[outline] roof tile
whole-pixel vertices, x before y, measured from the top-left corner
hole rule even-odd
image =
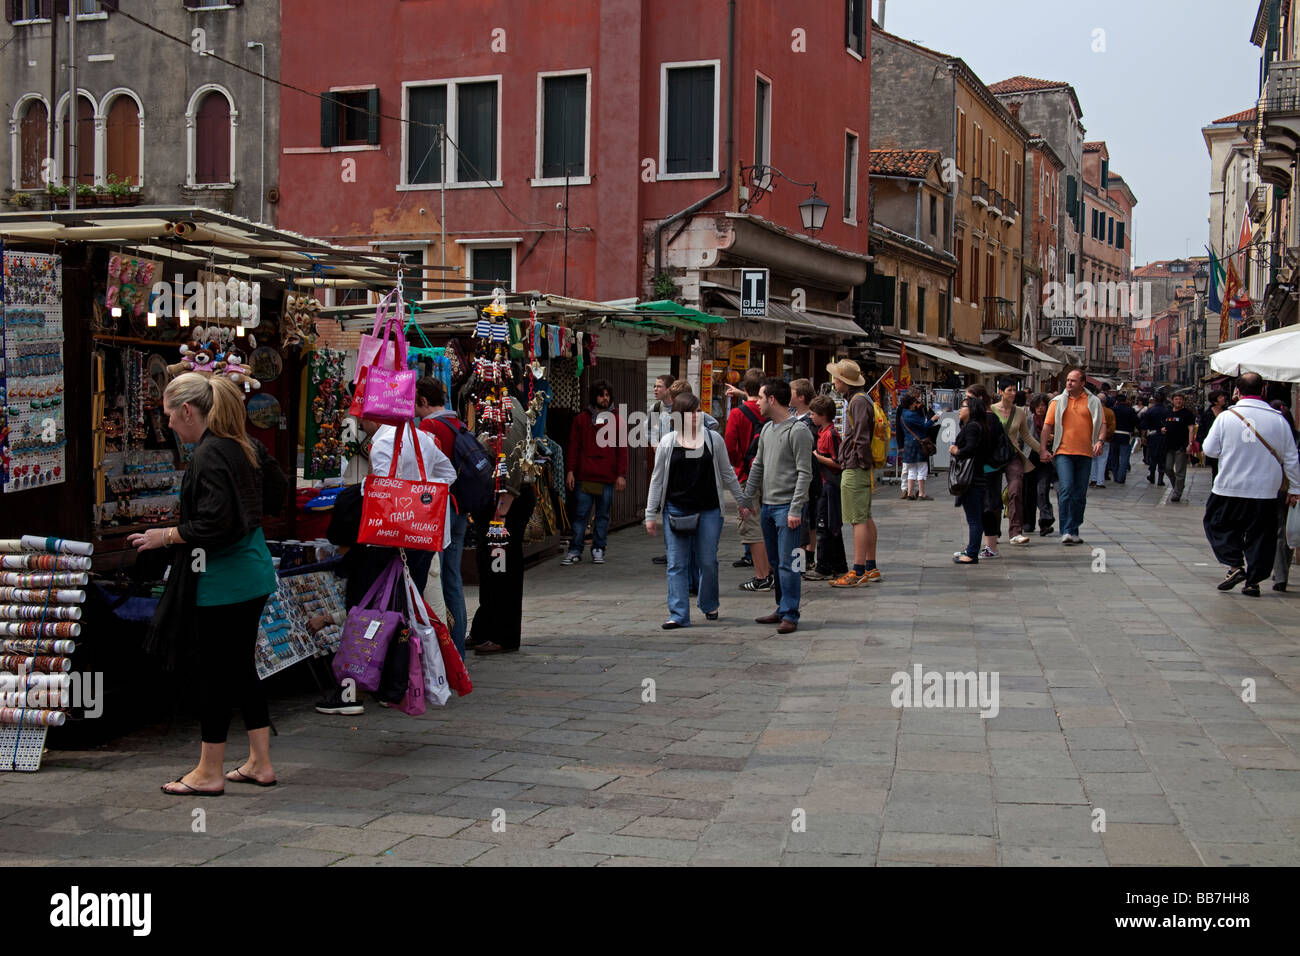
[[[900,176],[919,179],[926,177],[934,163],[941,157],[938,150],[912,149],[872,149],[870,153],[870,175],[889,176]]]

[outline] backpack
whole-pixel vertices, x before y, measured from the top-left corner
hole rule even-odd
[[[994,429],[989,421],[988,427],[993,436],[991,439],[992,447],[988,464],[991,468],[998,469],[1006,467],[1017,455],[1004,426],[994,413],[989,412],[988,416],[997,422],[998,427]]]
[[[450,490],[461,513],[473,513],[483,510],[492,504],[495,492],[493,463],[481,444],[462,422],[457,419],[455,427],[441,416],[430,419],[434,425],[453,431],[454,436],[451,462],[457,473],[457,477]]]
[[[889,419],[879,402],[873,402],[874,414],[874,428],[871,443],[873,466],[878,468],[887,465],[888,453],[892,436]]]
[[[746,475],[750,470],[753,462],[757,454],[763,422],[748,406],[743,403],[738,407],[755,428],[750,443],[742,456],[743,469]]]

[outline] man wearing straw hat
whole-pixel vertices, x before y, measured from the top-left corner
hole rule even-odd
[[[845,433],[838,457],[841,465],[841,508],[844,520],[853,526],[854,564],[848,572],[831,582],[832,587],[855,587],[882,580],[882,576],[876,565],[877,528],[871,514],[873,462],[871,444],[875,426],[875,407],[865,391],[866,381],[857,363],[847,358],[826,365],[835,389],[845,400]]]

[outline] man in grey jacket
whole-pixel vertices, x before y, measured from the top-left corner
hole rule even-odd
[[[761,430],[757,452],[747,478],[746,495],[751,498],[761,491],[760,524],[769,561],[777,570],[775,583],[776,611],[755,621],[761,624],[778,624],[777,633],[788,634],[797,629],[803,567],[794,567],[795,555],[801,552],[801,522],[811,483],[812,437],[808,427],[790,414],[791,386],[783,380],[769,377],[760,389],[758,400],[760,413],[768,420]]]

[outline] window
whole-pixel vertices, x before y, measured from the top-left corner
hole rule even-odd
[[[77,122],[77,133],[76,184],[94,185],[95,180],[95,107],[91,100],[84,95],[78,97]],[[69,185],[73,175],[71,167],[71,145],[66,96],[61,112],[62,164],[59,173],[60,185]]]
[[[921,334],[924,334],[926,330],[926,289],[918,286],[916,291],[917,297],[917,326],[916,331]]]
[[[866,21],[866,14],[867,0],[846,0],[846,48],[861,58],[865,55]]]
[[[326,92],[321,95],[321,146],[327,148],[342,146],[375,145],[379,144],[379,92],[377,88],[369,89]]]
[[[973,141],[974,146],[973,155],[973,176],[976,178],[982,178],[982,165],[983,135],[982,130],[979,124],[975,122]]]
[[[1104,158],[1101,161],[1100,184],[1100,188],[1104,190],[1108,188],[1108,160]]]
[[[117,182],[125,182],[135,186],[140,185],[141,171],[141,119],[139,107],[131,95],[121,94],[113,99],[106,118],[105,173]]]
[[[1079,221],[1078,208],[1078,191],[1076,178],[1072,176],[1067,176],[1067,186],[1066,209],[1068,215],[1073,223],[1078,227]]]
[[[901,331],[908,331],[908,314],[909,284],[905,282],[900,282],[899,287],[898,307],[899,321],[899,327]]]
[[[44,0],[10,0],[6,5],[6,18],[11,22],[22,22],[49,18],[49,14],[44,11]]]
[[[1010,192],[1012,185],[1010,159],[1010,153],[1006,150],[1002,150],[1002,172],[1001,185],[1000,189],[1004,194]]]
[[[976,238],[972,243],[972,254],[970,274],[970,288],[969,301],[972,306],[978,306],[979,296],[980,244]]]
[[[957,125],[957,138],[955,162],[958,170],[964,173],[967,169],[966,144],[966,116],[964,110],[958,110]]]
[[[1100,211],[1093,208],[1091,218],[1091,237],[1097,240],[1100,236]]]
[[[1114,245],[1115,235],[1115,221],[1114,217],[1107,217],[1108,221],[1107,234],[1107,243],[1110,245]]]
[[[950,329],[947,323],[947,312],[948,314],[947,295],[944,291],[937,294],[938,308],[938,323],[941,334],[950,335]]]
[[[996,181],[998,171],[996,162],[997,148],[997,144],[995,138],[989,137],[987,141],[986,178],[991,190],[999,188]]]
[[[470,247],[468,258],[468,278],[476,280],[472,286],[475,295],[490,294],[493,286],[481,280],[490,280],[510,292],[514,287],[514,247]]]
[[[1019,161],[1014,164],[1014,181],[1013,185],[1014,191],[1014,201],[1018,204],[1022,201],[1023,187],[1023,174],[1022,165]]]
[[[845,135],[844,170],[843,218],[845,222],[856,223],[857,184],[858,160],[858,136],[847,131]]]
[[[963,290],[964,260],[964,235],[958,234],[955,239],[956,271],[953,282],[953,287],[956,301],[960,301],[960,296]]]
[[[1125,234],[1125,222],[1121,221],[1116,224],[1115,243],[1116,247],[1122,250],[1125,248],[1124,242]]]
[[[664,65],[661,77],[661,150],[660,177],[700,178],[717,175],[717,85],[718,63],[714,61],[707,64]]]
[[[770,147],[771,97],[771,83],[761,77],[756,77],[754,130],[755,128],[753,163],[761,165],[771,165]]]
[[[541,80],[542,90],[541,136],[540,179],[558,179],[588,176],[587,163],[587,146],[589,74],[584,72],[577,74],[543,76]]]
[[[186,8],[193,9],[198,9],[228,6],[238,6],[242,4],[243,0],[184,0]]]
[[[937,204],[937,198],[931,194],[929,204],[929,230],[932,236],[936,235],[938,231]]]
[[[191,98],[186,117],[189,150],[187,183],[191,185],[230,185],[234,183],[235,132],[237,115],[233,107],[233,101],[224,89],[212,83],[199,88]]]
[[[34,189],[42,187],[42,163],[47,154],[48,112],[46,105],[41,99],[33,97],[19,108],[19,153],[16,158],[17,186],[21,189]]]
[[[443,167],[447,172],[447,184],[477,185],[486,182],[499,183],[500,121],[500,78],[452,79],[444,82],[404,84],[406,128],[402,188],[435,185],[441,182]],[[444,128],[447,134],[440,144],[438,127]]]
[[[1072,253],[1069,256],[1069,266],[1068,271],[1071,276],[1076,275],[1076,254]]]

